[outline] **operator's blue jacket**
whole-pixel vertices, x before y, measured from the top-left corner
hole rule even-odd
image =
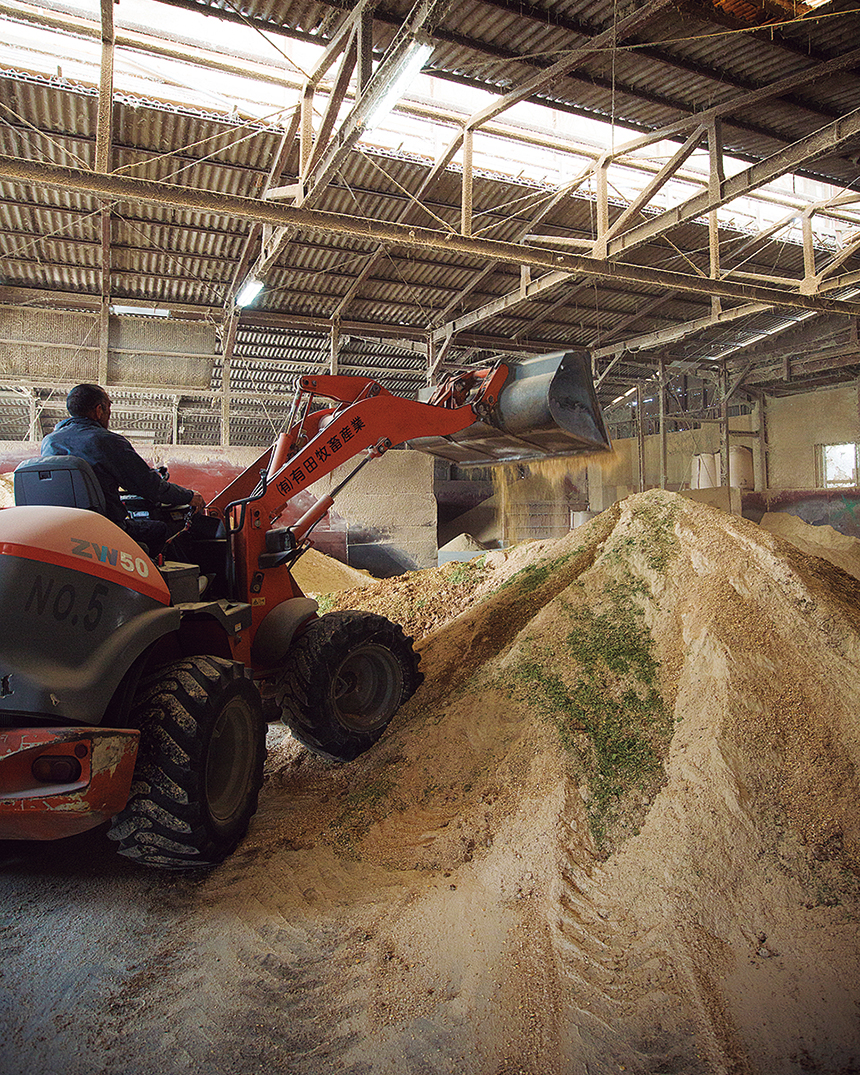
[[[176,505],[189,503],[195,493],[191,490],[165,480],[158,471],[149,467],[125,437],[104,428],[96,420],[86,417],[71,417],[62,421],[41,442],[41,456],[72,455],[83,459],[91,465],[104,492],[107,517],[120,526],[125,526],[127,513],[120,499],[119,489],[138,495],[152,502]]]

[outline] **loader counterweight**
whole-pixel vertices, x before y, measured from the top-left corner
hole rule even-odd
[[[169,607],[170,594],[156,567],[129,535],[105,518],[89,511],[71,508],[33,506],[0,511],[0,606],[11,627],[0,638],[0,726],[16,724],[21,716],[51,725],[66,723],[99,725],[123,672],[123,653],[176,626],[178,614]]]

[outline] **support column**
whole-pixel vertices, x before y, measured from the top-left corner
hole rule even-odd
[[[463,143],[463,166],[461,216],[461,232],[463,236],[471,236],[472,232],[473,176],[473,143],[474,133],[472,129],[467,128],[464,132]]]
[[[236,340],[239,318],[235,310],[228,315],[225,323],[222,362],[221,411],[221,447],[230,446],[231,375],[231,364]]]
[[[709,182],[709,192],[714,202],[719,202],[724,180],[723,152],[721,124],[719,119],[715,119],[710,127],[708,140],[710,161]],[[717,210],[713,209],[708,215],[710,268],[711,279],[720,280],[719,224]],[[719,316],[722,309],[720,297],[712,296],[711,303],[712,316]]]
[[[101,0],[101,63],[95,153],[95,172],[106,173],[111,172],[113,136],[113,98],[115,31],[113,20],[113,0]],[[99,384],[106,386],[108,382],[109,334],[110,323],[111,279],[111,210],[109,204],[103,203],[100,215],[101,299],[99,322],[99,346],[97,379]]]
[[[339,372],[338,367],[338,357],[341,344],[340,318],[333,318],[332,321],[330,335],[330,374],[335,375]]]
[[[112,106],[114,71],[115,34],[113,20],[113,0],[101,0],[101,36],[102,44],[95,155],[95,171],[105,173],[110,171],[112,147]]]
[[[769,486],[769,454],[767,430],[767,420],[766,395],[762,390],[758,398],[758,439],[759,467],[762,491],[767,493]]]
[[[299,181],[300,191],[303,190],[308,168],[312,157],[313,149],[313,107],[315,91],[313,83],[306,83],[303,92],[300,108],[300,170]],[[301,205],[302,197],[301,191],[296,199],[296,205]]]
[[[37,397],[35,391],[29,390],[28,406],[29,412],[28,418],[29,422],[28,439],[29,443],[37,445],[41,442],[41,430],[39,420],[42,408],[41,400]]]
[[[364,93],[372,77],[373,39],[373,12],[371,7],[362,11],[357,29],[356,88],[359,97]]]
[[[803,248],[804,276],[804,290],[809,291],[814,290],[814,281],[816,272],[813,227],[810,212],[804,212],[801,221]]]
[[[99,332],[98,336],[99,344],[97,382],[103,387],[107,385],[109,369],[108,365],[109,353],[110,307],[110,295],[103,290],[99,312]]]
[[[667,450],[666,405],[666,383],[665,362],[662,356],[659,360],[659,425],[660,447],[660,488],[665,489],[667,485]]]
[[[719,377],[720,405],[720,433],[721,437],[720,458],[720,486],[728,489],[730,477],[729,462],[728,378],[727,364],[723,361]]]
[[[637,412],[638,467],[638,491],[642,493],[645,489],[645,442],[643,409],[644,411],[644,395],[642,389],[641,382],[636,386]]]
[[[597,231],[596,238],[599,243],[604,240],[609,228],[608,191],[608,176],[609,160],[605,156],[595,163],[597,206]]]

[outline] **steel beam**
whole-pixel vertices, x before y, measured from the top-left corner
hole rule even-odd
[[[122,49],[175,60],[220,73],[227,73],[293,89],[300,88],[302,81],[294,64],[276,61],[265,62],[253,56],[230,50],[215,54],[210,44],[190,38],[168,33],[153,27],[128,29],[114,34],[114,45]],[[17,22],[48,28],[79,38],[98,39],[102,36],[99,22],[79,16],[24,5],[20,7],[0,2],[0,15]],[[234,57],[239,62],[231,63],[224,56]],[[226,13],[221,11],[218,17],[223,17]]]
[[[639,31],[670,5],[671,0],[649,0],[595,36],[584,46],[571,50],[561,59],[549,67],[530,76],[516,87],[473,115],[466,126],[473,130],[536,93],[589,60],[593,59],[596,54],[615,47],[622,40]]]
[[[424,194],[447,167],[455,155],[460,143],[461,136],[459,133],[435,162],[422,182],[418,190],[402,208],[394,219],[397,223],[411,221],[422,208],[420,200]],[[362,269],[351,285],[336,309],[335,316],[341,317],[346,309],[375,268],[386,255],[387,248],[382,246],[369,256]]]
[[[860,131],[860,109],[856,109],[783,150],[731,177],[718,182],[716,190],[712,187],[613,239],[607,244],[607,256],[611,258],[642,245],[684,223],[693,220],[734,200],[797,168],[801,165],[837,148],[858,135]]]
[[[570,274],[565,272],[557,273],[551,272],[509,293],[451,321],[446,325],[434,331],[431,336],[436,344],[459,332],[472,327],[493,316],[508,312],[517,306],[549,293],[560,285],[570,280]]]
[[[537,212],[532,215],[527,223],[517,229],[512,241],[522,240],[527,237],[533,228],[551,212],[563,198],[573,194],[591,174],[588,167],[573,180],[548,197],[540,206]],[[474,276],[471,281],[454,296],[437,316],[436,321],[443,321],[450,315],[451,311],[479,286],[486,279],[496,271],[496,265],[490,264]],[[584,239],[579,246],[590,248],[590,242]]]
[[[368,79],[366,69],[362,67],[362,77],[367,79],[363,93],[359,93],[350,111],[336,131],[329,131],[330,139],[320,139],[321,152],[302,153],[301,206],[311,208],[316,205],[336,172],[363,133],[368,121],[401,71],[404,61],[424,26],[440,16],[452,0],[417,0],[384,55],[377,69]],[[296,230],[288,227],[273,234],[250,271],[251,275],[264,280]],[[346,59],[354,64],[367,57],[366,34],[369,26],[358,18],[353,25]],[[359,27],[365,36],[360,56],[356,43]],[[339,82],[345,94],[344,75],[349,65],[345,61]],[[355,9],[355,15],[368,5],[362,3]]]
[[[488,260],[515,266],[528,265],[533,268],[578,274],[594,279],[721,296],[731,299],[753,301],[784,307],[860,316],[860,303],[791,293],[775,287],[692,278],[680,273],[613,262],[602,262],[580,254],[554,252],[501,241],[464,236],[378,220],[337,214],[309,208],[270,204],[261,200],[140,179],[116,174],[102,175],[88,170],[64,167],[0,155],[0,177],[12,182],[33,183],[101,198],[163,206],[229,218],[329,234],[345,235],[375,243],[387,243],[414,250],[429,249],[437,253],[473,257],[478,263]]]
[[[283,134],[280,145],[271,164],[262,192],[262,198],[266,198],[271,190],[279,185],[297,137],[300,120],[300,111],[297,107],[287,130]],[[255,247],[263,237],[263,225],[258,222],[252,225],[233,273],[225,300],[225,309],[232,308],[236,292],[248,274],[248,270]]]
[[[726,311],[713,312],[703,317],[672,327],[658,330],[594,349],[593,356],[598,359],[618,357],[630,352],[644,351],[686,338],[713,326],[731,323],[762,312],[769,307],[764,304],[749,304]]]
[[[705,205],[689,219],[709,211],[709,245],[712,276],[718,277],[720,257],[715,212],[717,206],[739,194],[720,200],[725,183],[722,165],[721,119],[733,110],[745,108],[860,64],[860,48],[754,91],[749,92],[650,134],[633,140],[599,158],[586,172],[594,173],[597,182],[598,236],[592,251],[596,258],[613,257],[628,247],[624,244],[625,234],[616,239],[620,229],[642,210],[696,149],[704,133],[708,130],[711,161],[708,190],[698,197]],[[671,159],[610,227],[608,219],[608,166],[622,157],[654,142],[679,136],[692,130],[688,138]],[[485,109],[471,118],[466,126],[476,126],[479,118],[490,118]],[[442,316],[446,316],[468,292],[469,288],[447,306]],[[712,313],[720,314],[719,297],[712,292]],[[651,220],[639,227],[653,228],[655,236],[663,230]],[[473,280],[472,288],[493,269],[485,269]],[[793,212],[774,232],[778,231],[796,216]],[[504,98],[515,104],[516,90]],[[771,175],[755,185],[760,186],[775,176]],[[516,294],[511,293],[511,303],[517,303]],[[632,228],[625,235],[635,234],[638,229]],[[494,304],[488,304],[483,310],[489,311]],[[782,167],[777,174],[781,174],[789,168]],[[657,220],[665,219],[664,213]]]
[[[620,232],[633,217],[638,214],[676,173],[681,166],[698,148],[706,129],[700,126],[693,133],[632,202],[627,206],[606,231],[603,237],[599,236],[594,248],[594,255],[598,257],[605,256],[608,241]]]

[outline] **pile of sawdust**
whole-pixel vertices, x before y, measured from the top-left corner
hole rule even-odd
[[[479,552],[485,550],[486,546],[471,535],[467,533],[461,533],[439,548],[439,552]]]
[[[796,516],[782,512],[773,512],[764,514],[760,524],[763,529],[782,538],[809,555],[821,557],[855,577],[860,579],[860,540],[841,533],[828,525],[815,526],[808,524]]]
[[[0,474],[0,507],[9,507],[14,506],[14,480],[12,472]]]
[[[527,1075],[852,1073],[860,1069],[860,891],[860,786],[860,582],[750,523],[680,497],[656,491],[633,496],[559,541],[538,542],[350,591],[348,603],[401,618],[417,637],[426,681],[371,751],[342,767],[311,756],[282,729],[273,729],[260,810],[238,852],[220,868],[197,878],[155,875],[69,847],[49,845],[33,867],[8,863],[0,877],[4,908],[4,982],[12,1004],[0,1057],[9,1070],[244,1075],[249,1071]],[[56,946],[56,923],[71,914],[75,925]]]
[[[354,568],[313,548],[309,548],[291,568],[291,573],[302,590],[309,594],[324,594],[371,585],[376,580],[368,573]]]
[[[503,550],[492,550],[466,562],[449,562],[434,570],[412,572],[357,588],[342,591],[326,603],[326,611],[353,609],[372,611],[385,616],[403,627],[407,635],[418,640],[472,607],[485,596],[488,591],[528,564],[545,549],[555,546],[555,538],[542,541],[529,542]]]
[[[374,864],[395,888],[373,917],[373,1033],[384,1036],[431,1025],[464,1034],[485,1060],[476,1071],[770,1072],[803,1070],[849,1071],[860,1057],[858,912],[860,861],[860,585],[748,523],[666,492],[633,496],[562,540],[534,543],[466,565],[421,573],[348,595],[355,605],[397,617],[419,636],[426,682],[374,751],[336,774],[336,793],[309,822],[307,798],[294,816],[296,847],[325,845],[338,857]],[[298,756],[287,747],[275,769],[288,787]]]

